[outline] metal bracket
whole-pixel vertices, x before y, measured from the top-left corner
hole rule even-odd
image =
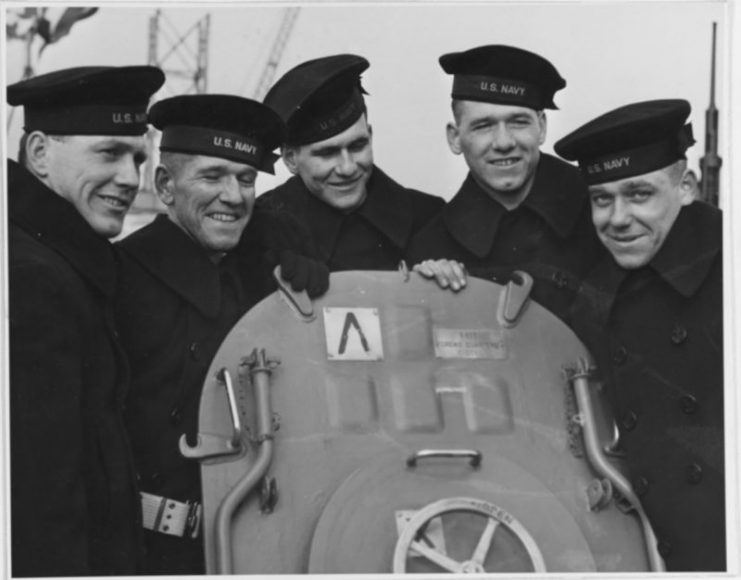
[[[410,271],[405,260],[401,260],[399,263],[398,268],[399,273],[401,274],[404,282],[408,282],[411,276]]]
[[[263,478],[259,493],[259,500],[260,512],[264,514],[269,514],[273,511],[278,500],[278,494],[276,481],[274,477],[267,476]]]
[[[282,278],[280,265],[276,267],[272,273],[277,283],[280,294],[288,303],[292,310],[297,313],[302,320],[306,322],[311,322],[316,318],[313,304],[306,291],[297,292],[292,289],[290,285]]]
[[[516,322],[529,298],[533,283],[533,278],[526,272],[517,270],[512,273],[511,278],[500,295],[497,317],[500,323],[506,327],[511,327],[515,326]]]
[[[613,487],[611,482],[607,479],[594,479],[587,488],[587,495],[590,511],[599,511],[607,506],[613,498]]]
[[[271,374],[272,370],[278,367],[281,363],[280,357],[267,355],[264,349],[255,348],[249,355],[243,357],[240,364],[243,366],[247,366],[251,375],[260,372],[264,372]]]

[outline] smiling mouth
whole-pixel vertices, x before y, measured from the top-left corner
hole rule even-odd
[[[100,195],[99,197],[108,205],[115,209],[122,210],[128,209],[132,201],[128,199],[123,199],[118,197],[106,195]]]
[[[610,236],[610,239],[614,242],[618,244],[629,244],[641,238],[643,235],[632,235],[628,236]]]
[[[340,189],[348,189],[353,187],[359,182],[361,178],[359,177],[354,179],[341,182],[329,183],[332,187]]]
[[[520,158],[507,158],[505,159],[497,159],[489,161],[489,164],[499,168],[506,168],[515,165],[520,162]]]
[[[231,223],[235,222],[239,220],[241,216],[235,214],[227,213],[223,213],[219,212],[219,213],[208,214],[207,217],[215,221],[222,223]]]

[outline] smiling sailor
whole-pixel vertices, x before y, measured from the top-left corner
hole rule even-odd
[[[274,264],[253,232],[268,216],[254,210],[255,186],[259,171],[273,173],[274,151],[283,140],[282,120],[269,108],[257,102],[230,95],[184,95],[160,101],[150,109],[150,122],[162,131],[160,163],[155,172],[155,189],[168,211],[118,244],[123,257],[122,280],[116,310],[122,341],[131,362],[132,385],[126,418],[141,479],[147,574],[180,574],[203,573],[204,568],[200,521],[201,488],[198,462],[182,458],[178,442],[181,435],[195,433],[201,388],[212,357],[229,330],[250,307],[274,289],[271,272]],[[312,262],[294,254],[292,264],[303,263],[304,278],[297,286],[313,295],[326,289],[328,273],[323,265],[311,271]],[[323,276],[324,286],[315,285],[313,276]],[[281,254],[284,270],[287,266],[285,249]]]
[[[724,439],[723,434],[723,328],[721,211],[693,197],[694,183],[684,152],[695,142],[687,119],[691,110],[688,101],[671,99],[634,103],[611,111],[583,125],[556,143],[555,151],[566,159],[578,161],[589,187],[593,225],[609,254],[589,272],[574,308],[574,327],[595,355],[609,385],[622,442],[632,474],[633,485],[657,534],[659,550],[669,571],[725,571]]]
[[[541,56],[519,48],[501,45],[489,45],[441,56],[439,62],[445,73],[453,75],[452,98],[453,120],[447,124],[447,141],[453,154],[463,156],[469,172],[462,186],[440,214],[418,233],[412,241],[409,252],[412,263],[442,258],[463,262],[471,275],[506,282],[512,270],[525,270],[535,278],[532,297],[557,315],[564,316],[577,288],[581,276],[596,258],[599,246],[589,219],[586,187],[577,170],[560,160],[539,150],[546,138],[547,122],[545,109],[557,109],[553,95],[567,84],[552,64]],[[434,273],[424,267],[420,273],[430,276]]]
[[[8,161],[8,237],[11,501],[12,576],[77,576],[132,575],[138,572],[140,545],[138,498],[130,447],[121,419],[122,398],[128,387],[126,362],[112,322],[112,303],[117,281],[116,252],[107,239],[118,234],[139,186],[140,166],[146,158],[146,111],[150,97],[165,81],[161,69],[147,66],[107,67],[75,67],[48,73],[8,86],[7,103],[24,108],[24,134],[20,143],[19,162]]]
[[[320,256],[333,271],[350,270],[394,270],[405,257],[410,238],[444,205],[441,198],[404,187],[393,180],[374,164],[372,134],[360,76],[370,65],[365,58],[350,54],[340,54],[307,61],[288,71],[268,92],[264,102],[277,111],[287,124],[288,134],[282,150],[284,162],[293,176],[283,184],[258,198],[258,204],[280,208],[289,212],[309,227]]]

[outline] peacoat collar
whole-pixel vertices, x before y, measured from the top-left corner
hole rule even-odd
[[[79,274],[83,278],[109,299],[115,294],[117,282],[117,264],[115,251],[111,243],[105,238],[97,234],[71,203],[50,189],[23,167],[13,160],[8,160],[8,205],[9,221],[22,229],[68,261]]]
[[[118,243],[124,255],[132,258],[157,279],[202,313],[207,318],[216,318],[221,310],[221,298],[222,292],[220,276],[220,270],[229,266],[232,260],[227,255],[218,266],[209,258],[208,254],[179,227],[165,215],[158,215],[153,222]]]
[[[627,270],[619,266],[607,251],[604,256],[591,271],[582,288],[583,298],[589,301],[594,320],[601,324],[606,322],[623,285],[632,276],[644,276],[653,272],[658,275],[675,291],[685,298],[689,298],[697,292],[709,274],[710,270],[722,251],[722,216],[720,210],[699,201],[682,208],[662,246],[648,266],[639,270]]]
[[[405,188],[393,180],[375,165],[367,185],[368,190],[366,199],[361,206],[352,212],[366,220],[396,247],[403,250],[412,233],[414,215],[411,198]],[[348,214],[330,206],[309,192],[300,177],[294,175],[281,187],[287,204],[296,214],[305,216],[323,259],[327,260],[332,256],[344,221]]]
[[[550,155],[541,153],[540,159],[531,190],[520,206],[528,209],[539,215],[558,236],[565,239],[570,235],[579,220],[587,199],[587,189],[576,169]],[[498,202],[489,196],[469,173],[460,189],[443,210],[443,218],[447,229],[458,242],[470,252],[479,258],[483,258],[489,254],[495,242],[500,225],[508,210]]]
[[[689,297],[696,293],[706,278],[716,258],[722,252],[722,214],[719,210],[703,202],[697,201],[685,207],[681,210],[664,243],[652,261],[650,266],[682,296]]]

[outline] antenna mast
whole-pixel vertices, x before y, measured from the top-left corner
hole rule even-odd
[[[715,105],[715,79],[716,29],[717,23],[713,22],[711,69],[710,104],[705,113],[705,155],[699,160],[702,174],[700,187],[702,200],[717,206],[719,201],[719,177],[722,164],[722,159],[718,154],[718,111]]]

